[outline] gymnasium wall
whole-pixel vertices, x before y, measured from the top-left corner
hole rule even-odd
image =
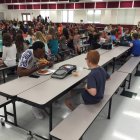
[[[137,24],[140,19],[140,9],[101,9],[101,14],[99,15],[95,15],[94,12],[94,10],[87,10],[88,9],[84,10],[65,10],[68,11],[73,11],[73,22],[76,23],[80,23],[80,20],[83,20],[84,23],[92,23],[94,22],[99,23],[97,22],[104,24],[133,24]],[[11,20],[15,18],[15,19],[22,20],[22,18],[21,14],[24,13],[30,13],[31,15],[31,19],[34,17],[36,17],[41,13],[39,12],[43,10],[6,10],[4,9],[5,10],[0,10],[0,11],[4,11],[4,15],[5,19]],[[42,11],[49,11],[49,15],[50,19],[54,22],[62,22],[62,15],[63,17],[62,11],[64,10],[44,10]]]
[[[35,17],[36,17],[41,13],[46,13],[46,16],[49,16],[52,21],[55,22],[64,22],[69,22],[80,23],[81,19],[85,23],[91,23],[112,24],[126,24],[131,25],[135,24],[136,25],[140,19],[140,1],[135,0],[135,1],[130,0],[117,2],[111,2],[113,1],[107,2],[88,2],[86,3],[81,1],[81,3],[70,3],[62,4],[64,3],[52,4],[31,4],[27,3],[27,4],[22,0],[20,0],[21,3],[24,2],[23,4],[12,4],[8,3],[13,1],[15,2],[18,0],[2,0],[7,2],[7,5],[3,4],[0,4],[0,12],[4,12],[4,18],[8,20],[11,20],[15,18],[15,19],[22,20],[22,13],[30,13],[31,17],[32,20],[34,16]],[[36,0],[39,1],[45,1],[43,0]],[[74,13],[72,17],[72,14],[69,13]],[[29,1],[31,0],[27,0],[25,1]],[[52,1],[54,0],[49,0]],[[66,16],[67,13],[67,18]]]

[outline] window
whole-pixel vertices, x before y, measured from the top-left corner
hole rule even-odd
[[[68,18],[68,12],[66,11],[62,11],[62,22],[67,22]]]
[[[68,22],[73,22],[74,12],[75,11],[69,11],[68,14]]]
[[[87,10],[87,23],[93,23],[94,21],[94,10]]]
[[[94,23],[100,23],[101,21],[101,10],[95,10],[94,15]]]
[[[69,11],[66,10],[62,11],[62,22],[73,22],[74,16],[74,11],[70,10],[70,11]]]
[[[22,13],[22,21],[31,21],[31,17],[30,13]]]

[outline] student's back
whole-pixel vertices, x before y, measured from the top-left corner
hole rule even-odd
[[[105,68],[99,67],[92,69],[90,73],[87,78],[87,83],[88,81],[87,85],[88,85],[90,89],[90,85],[91,87],[95,86],[97,91],[97,94],[94,96],[90,95],[86,90],[85,93],[82,94],[83,100],[84,100],[86,104],[93,104],[98,102],[102,99],[103,99],[105,87],[106,80],[110,77],[109,76],[105,70],[103,69]]]
[[[140,56],[140,40],[138,39],[136,40],[134,40],[133,43],[132,54],[135,56]]]
[[[2,57],[3,63],[7,66],[12,66],[16,65],[16,54],[17,52],[16,45],[12,43],[12,40],[10,34],[6,33],[3,35],[3,52]]]
[[[16,65],[16,54],[17,52],[15,44],[11,44],[13,45],[8,47],[4,46],[3,47],[3,52],[2,59],[4,62],[6,66],[12,66]]]
[[[49,40],[48,44],[52,54],[57,55],[58,53],[58,46],[59,48],[58,43],[58,39],[53,39]]]
[[[138,38],[139,35],[136,33],[134,33],[133,36],[134,40],[132,41],[133,45],[132,52],[131,51],[132,55],[136,56],[140,56],[140,40]]]

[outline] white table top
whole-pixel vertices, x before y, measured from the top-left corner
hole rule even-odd
[[[54,65],[53,69],[56,69],[65,64],[69,64],[76,65],[78,67],[83,67],[81,68],[86,67],[87,67],[87,65],[85,59],[87,55],[88,54],[81,54],[83,55],[79,55],[77,56],[62,62],[58,63],[55,65]],[[100,57],[99,65],[101,66],[105,64],[114,58],[113,54],[112,56],[110,56],[106,54],[110,51],[107,50],[99,49],[96,50],[100,53],[101,56]]]
[[[58,79],[51,79],[26,91],[18,95],[18,97],[40,105],[43,105],[50,101],[69,88],[76,83],[82,79],[87,76],[90,71],[86,70],[84,70],[79,73],[82,74],[78,77],[75,77],[71,75],[62,80]],[[113,82],[114,84],[112,85],[115,85],[109,88],[111,89],[108,89],[112,92],[111,90],[114,87],[118,86],[120,80],[121,80],[128,75],[127,73],[115,72],[117,73],[112,76],[115,76],[108,82]],[[114,77],[117,77],[119,74],[119,77],[122,77],[118,79],[121,79],[117,81],[116,80]],[[56,86],[55,87],[55,88],[52,87]]]
[[[49,80],[51,84],[51,80],[52,82],[53,83],[49,86],[53,87],[52,86],[57,84],[57,80],[55,79],[48,80],[50,79],[50,76],[41,76],[41,77],[37,79],[35,78],[23,77],[4,84],[0,85],[0,92],[2,92],[6,94],[11,96],[15,96],[20,94],[27,90],[32,88],[40,84],[42,85],[42,83],[47,81]],[[87,67],[86,61],[85,60],[86,54],[82,54],[82,55],[77,56],[68,60],[62,62],[55,65],[54,65],[53,69],[57,69],[61,66],[65,64],[71,64],[75,65],[81,69],[82,68]],[[129,50],[128,49],[127,47],[119,47],[110,51],[106,50],[104,51],[108,51],[106,53],[102,54],[100,58],[99,65],[102,66],[104,65],[114,58],[114,54],[115,56],[116,52],[118,52],[117,54],[119,55],[125,51]],[[78,77],[77,79],[73,78],[67,81],[71,82],[70,81],[70,80],[76,83],[78,78],[79,82],[83,77]],[[59,80],[63,82],[64,82],[65,79],[63,80]],[[89,72],[89,71],[85,73],[88,74]],[[109,55],[108,54],[108,53],[112,55],[111,56]],[[71,86],[67,86],[67,88],[69,87]],[[68,77],[66,78],[67,80],[68,78]],[[86,76],[85,74],[84,77]],[[74,79],[75,81],[72,80]],[[48,85],[47,87],[49,87]],[[42,91],[41,89],[40,91]]]
[[[88,127],[93,121],[99,113],[100,111],[105,105],[115,92],[121,84],[126,78],[128,74],[120,72],[116,72],[112,74],[111,79],[112,80],[107,81],[105,91],[104,99],[99,103],[95,105],[84,105],[82,104],[71,113],[64,121],[57,125],[53,131],[51,132],[51,136],[52,135],[60,139],[65,140],[79,140],[81,136],[85,131]]]
[[[31,78],[27,76],[28,77],[22,77],[12,81],[8,82],[4,84],[0,85],[0,92],[2,92],[6,94],[11,96],[15,96],[35,86],[50,79],[50,76],[40,76],[42,77],[35,79],[37,78]],[[65,64],[70,64],[77,65],[77,67],[82,67],[80,68],[87,67],[85,59],[86,55],[87,54],[83,54],[78,56],[77,56],[68,60],[62,62],[55,65],[54,66],[52,69],[57,69],[61,66]],[[103,58],[102,60],[101,58],[101,64],[103,64],[107,62],[109,58],[109,56],[107,59]]]
[[[105,53],[109,52],[109,50],[102,49],[98,48],[100,49],[96,49],[99,53],[101,55]]]
[[[136,67],[140,61],[140,57],[132,57],[117,71],[123,72],[130,73],[134,72],[133,71]]]
[[[31,78],[27,76],[26,77],[22,77],[9,82],[5,83],[1,85],[0,86],[0,92],[2,92],[6,94],[11,96],[15,96],[35,86],[46,81],[50,79],[50,76],[41,76],[38,78]]]
[[[112,57],[116,58],[120,56],[122,54],[130,49],[130,47],[126,47],[120,46],[121,47],[117,47],[111,50],[106,53],[103,54],[104,57],[108,57],[107,56],[114,58]]]
[[[70,75],[64,79],[60,80],[62,79],[53,79],[49,80],[26,91],[18,95],[18,97],[29,101],[35,103],[39,105],[43,105],[45,104],[56,97],[57,96],[59,95],[66,90],[87,76],[90,71],[88,70],[83,70],[80,72],[80,76],[75,77],[75,76]]]

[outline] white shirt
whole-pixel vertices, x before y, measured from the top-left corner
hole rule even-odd
[[[3,50],[2,59],[3,60],[5,65],[9,67],[11,66],[15,66],[16,64],[16,56],[17,52],[16,45],[15,44],[11,44],[13,45],[9,47],[3,46]]]
[[[27,68],[25,69],[30,69],[36,66],[37,60],[37,58],[35,58],[33,53],[33,49],[27,49],[22,55],[20,60],[19,63],[18,67]]]

